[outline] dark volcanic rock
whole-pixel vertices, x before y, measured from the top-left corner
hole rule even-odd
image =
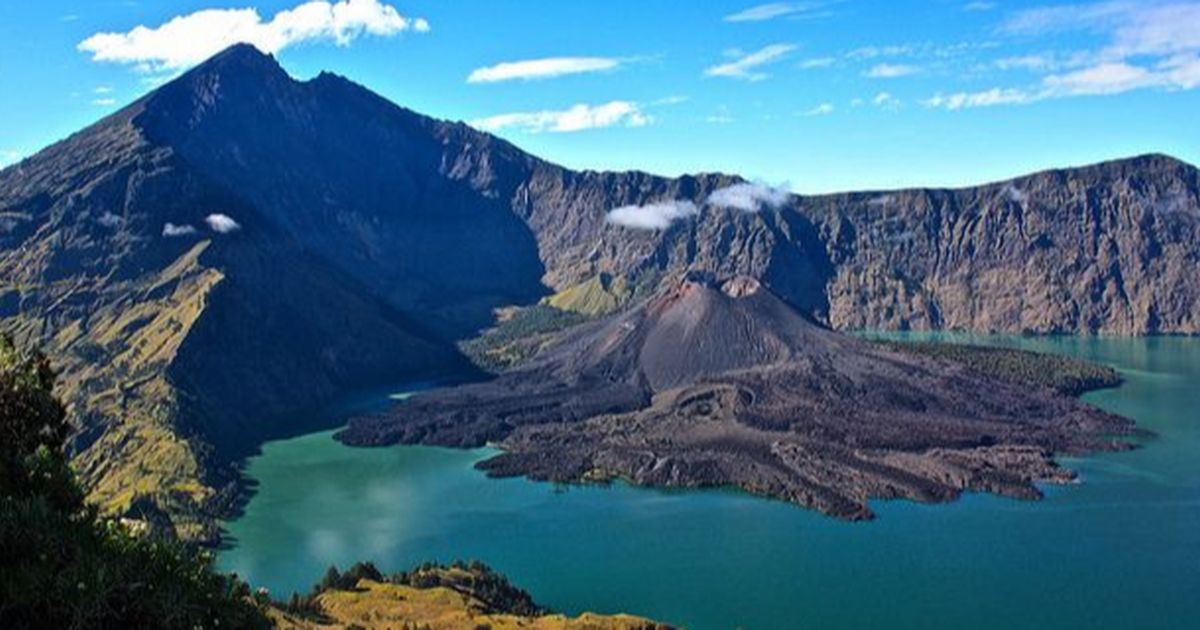
[[[1071,479],[1051,459],[1052,453],[1126,448],[1111,436],[1133,433],[1132,424],[1054,391],[989,377],[958,364],[900,352],[835,333],[812,323],[752,279],[742,277],[719,285],[692,277],[624,314],[578,329],[530,365],[507,372],[494,381],[420,394],[382,415],[353,419],[337,439],[359,445],[399,442],[470,446],[496,441],[506,452],[479,465],[491,474],[559,481],[623,478],[637,484],[671,486],[735,486],[851,519],[870,518],[867,499],[903,497],[924,501],[947,501],[966,488],[1022,497],[1038,497],[1033,481]]]

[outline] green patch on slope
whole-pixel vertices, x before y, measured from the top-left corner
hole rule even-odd
[[[634,288],[623,275],[614,276],[606,273],[600,273],[584,281],[563,290],[542,300],[542,304],[562,310],[593,317],[604,315],[614,312],[627,304],[634,294]]]
[[[1068,395],[1077,396],[1090,391],[1118,386],[1123,380],[1116,369],[1076,358],[1007,348],[989,347],[948,343],[922,342],[880,341],[881,345],[895,351],[959,363],[977,372],[1014,383],[1053,389]]]

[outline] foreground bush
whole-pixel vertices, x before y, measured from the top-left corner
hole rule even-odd
[[[87,504],[63,453],[63,445],[70,430],[61,404],[52,395],[54,375],[42,354],[19,351],[8,338],[0,338],[0,568],[0,629],[171,628],[270,628],[270,623],[244,583],[213,571],[209,554],[194,551],[174,541],[138,535],[119,523],[100,518],[95,509]]]

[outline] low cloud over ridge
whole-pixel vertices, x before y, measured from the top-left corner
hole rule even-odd
[[[714,206],[737,209],[748,212],[755,212],[765,207],[770,208],[778,208],[787,202],[790,196],[788,191],[758,183],[739,183],[715,191],[709,195],[707,202]]]
[[[673,222],[697,215],[700,211],[695,204],[688,200],[671,200],[643,205],[628,205],[611,210],[606,217],[607,222],[629,228],[648,230],[662,230],[670,226]]]
[[[227,215],[219,213],[214,213],[207,216],[205,221],[209,228],[215,232],[223,234],[232,232],[241,229],[240,224]]]

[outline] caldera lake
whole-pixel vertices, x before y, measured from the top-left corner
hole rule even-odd
[[[386,573],[406,569],[424,561],[481,560],[506,574],[544,605],[562,612],[630,612],[696,630],[723,629],[957,628],[1178,629],[1200,624],[1200,338],[999,337],[940,333],[902,337],[1010,346],[1071,355],[1115,366],[1127,380],[1120,388],[1086,394],[1087,402],[1129,417],[1156,434],[1135,451],[1059,460],[1080,474],[1080,484],[1044,487],[1045,500],[1030,502],[972,493],[951,504],[925,505],[904,501],[876,502],[876,521],[849,524],[792,505],[727,490],[670,491],[622,485],[565,487],[519,479],[489,479],[472,466],[495,451],[403,446],[361,449],[343,446],[327,431],[266,443],[245,469],[257,487],[242,516],[226,524],[227,539],[217,564],[282,597],[309,590],[329,566],[370,559]],[[384,404],[384,395],[357,404]]]

